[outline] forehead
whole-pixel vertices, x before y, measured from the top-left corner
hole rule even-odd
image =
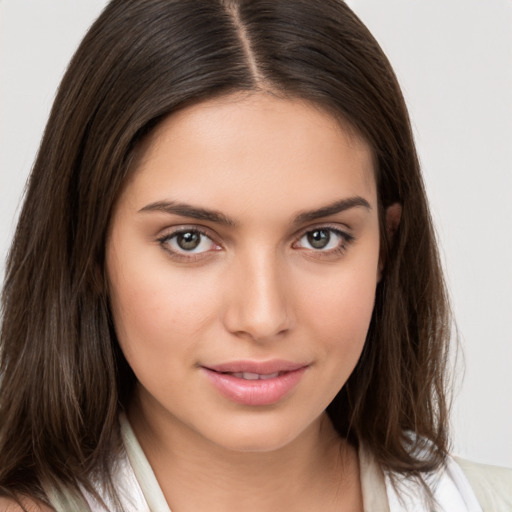
[[[198,202],[218,208],[219,202],[234,207],[238,197],[247,208],[251,204],[271,204],[286,199],[288,203],[310,201],[312,206],[345,196],[365,195],[371,203],[376,200],[373,158],[369,146],[357,135],[319,107],[298,99],[284,99],[261,93],[237,94],[203,102],[186,108],[166,118],[139,148],[127,192],[137,196],[137,202],[155,200],[155,195],[179,195],[180,200]]]

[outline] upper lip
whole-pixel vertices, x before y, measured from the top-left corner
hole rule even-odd
[[[227,362],[213,365],[203,365],[204,368],[221,373],[235,373],[244,372],[262,375],[271,374],[279,372],[290,372],[308,366],[308,363],[300,363],[284,360],[275,359],[273,360],[263,361],[243,360]]]

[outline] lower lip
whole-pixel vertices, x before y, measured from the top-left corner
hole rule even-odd
[[[303,367],[292,371],[286,372],[277,377],[265,380],[248,380],[236,377],[229,374],[217,372],[203,367],[204,372],[210,381],[219,392],[229,399],[240,404],[254,406],[272,405],[278,402],[284,398],[297,386],[307,367]]]

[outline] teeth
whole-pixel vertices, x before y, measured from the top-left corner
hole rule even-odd
[[[245,372],[242,373],[242,378],[246,380],[257,380],[259,379],[259,375],[255,373]]]
[[[235,372],[230,374],[234,376],[234,377],[243,379],[248,380],[266,380],[278,377],[280,372],[276,372],[271,374],[260,374],[248,372]]]
[[[265,375],[261,375],[258,377],[262,380],[265,380],[275,378],[279,376],[279,372],[274,373]]]

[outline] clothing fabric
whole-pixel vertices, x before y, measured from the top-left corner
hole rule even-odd
[[[425,480],[437,504],[434,512],[512,512],[512,470],[481,465],[459,459],[449,458],[445,467],[436,472],[426,475]],[[171,512],[151,467],[126,417],[122,414],[120,418],[121,433],[125,449],[123,456],[119,459],[114,474],[114,484],[120,498],[123,512]],[[425,492],[420,483],[413,480],[383,472],[369,450],[361,446],[359,450],[359,460],[364,512],[431,512],[424,501]],[[74,510],[88,512],[105,512],[105,508],[97,502],[95,498],[82,489],[83,497],[74,497],[65,492],[48,492],[51,502],[57,512],[67,512]],[[109,510],[118,510],[99,487],[96,492],[103,498]]]
[[[504,468],[490,465],[476,464],[456,457],[456,462],[462,469],[483,509],[483,512],[512,512],[512,469]]]

